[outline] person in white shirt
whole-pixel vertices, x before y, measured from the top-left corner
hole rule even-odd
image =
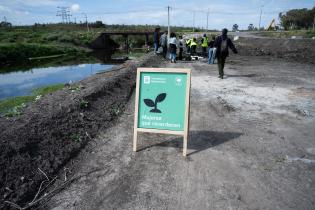
[[[172,64],[173,62],[176,63],[176,57],[177,45],[177,41],[175,33],[172,32],[170,35],[169,47],[170,49],[170,57]]]

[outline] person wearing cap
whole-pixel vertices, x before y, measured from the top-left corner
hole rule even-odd
[[[230,48],[235,54],[238,53],[238,52],[231,40],[227,35],[228,31],[225,27],[222,31],[222,35],[219,36],[215,39],[214,46],[217,50],[216,51],[216,57],[218,62],[219,78],[223,79],[224,73],[224,67],[226,59],[229,55],[229,49],[227,48]]]

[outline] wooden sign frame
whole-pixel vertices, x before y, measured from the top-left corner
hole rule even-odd
[[[190,102],[190,98],[191,76],[191,69],[177,68],[137,68],[136,88],[135,105],[134,124],[133,147],[133,151],[136,152],[137,148],[138,132],[142,132],[166,134],[176,135],[183,136],[183,156],[186,156],[187,154],[188,135],[189,131],[189,122]],[[185,111],[184,115],[184,130],[182,131],[164,130],[158,129],[138,128],[139,95],[140,87],[140,76],[142,72],[156,73],[154,72],[161,73],[184,73],[187,75],[186,84]]]

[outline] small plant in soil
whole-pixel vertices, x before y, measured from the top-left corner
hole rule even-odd
[[[125,108],[123,104],[113,104],[111,109],[109,111],[110,115],[113,116],[118,116],[123,112]]]
[[[81,142],[82,140],[81,135],[79,134],[72,134],[70,137],[71,140],[75,142]]]
[[[71,92],[79,92],[81,89],[82,88],[78,85],[73,85],[75,86],[70,86],[69,89]]]
[[[21,105],[13,107],[12,109],[5,113],[5,116],[8,117],[12,117],[21,115],[21,109],[27,106],[25,105],[27,104],[22,103]]]
[[[88,107],[89,106],[89,102],[85,100],[80,100],[79,105],[80,109],[84,109]]]

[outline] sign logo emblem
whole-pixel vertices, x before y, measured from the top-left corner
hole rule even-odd
[[[143,83],[146,84],[150,84],[150,76],[144,76],[144,80]]]
[[[150,110],[150,112],[155,113],[162,113],[161,110],[157,109],[157,104],[165,100],[167,94],[166,93],[162,93],[160,94],[156,97],[155,102],[153,100],[149,99],[144,99],[144,103],[149,107],[154,107],[154,109]]]
[[[175,77],[175,85],[178,86],[182,86],[182,78],[180,76],[176,76],[178,77]]]

